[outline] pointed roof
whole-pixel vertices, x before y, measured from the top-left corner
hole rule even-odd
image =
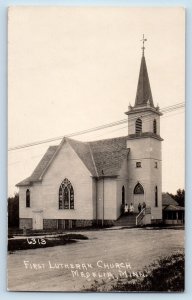
[[[152,95],[150,85],[148,74],[145,57],[143,52],[141,63],[139,76],[137,90],[135,102],[135,107],[141,106],[149,104],[152,107],[154,107]]]
[[[171,205],[178,206],[178,203],[167,193],[162,193],[162,204],[163,206],[167,206]]]
[[[90,142],[83,142],[67,138],[63,139],[60,145],[54,146],[49,147],[47,151],[33,172],[31,176],[18,183],[16,186],[27,186],[42,180],[43,176],[51,163],[53,162],[55,157],[59,151],[62,145],[65,141],[68,142],[73,149],[90,172],[93,177],[108,176],[117,176],[120,169],[124,160],[127,156],[129,152],[129,149],[127,149],[127,135],[122,137],[114,138]]]

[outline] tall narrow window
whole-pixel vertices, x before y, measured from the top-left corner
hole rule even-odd
[[[26,191],[26,207],[30,207],[30,191],[28,188]]]
[[[70,181],[66,178],[65,178],[61,184],[59,188],[59,209],[74,209],[74,190],[72,185]]]
[[[142,121],[139,117],[136,121],[135,126],[135,130],[136,134],[138,134],[142,132]]]
[[[134,194],[144,194],[144,190],[142,185],[139,183],[137,183],[134,189]]]
[[[158,189],[156,185],[155,190],[155,207],[158,207]]]
[[[122,205],[125,205],[125,187],[123,185],[122,190]]]
[[[157,134],[157,123],[155,118],[153,121],[153,133]]]

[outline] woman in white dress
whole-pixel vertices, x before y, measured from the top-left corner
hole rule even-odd
[[[132,203],[130,205],[130,213],[133,214],[134,212],[134,207]]]
[[[128,204],[127,203],[125,204],[124,213],[127,214],[128,214]]]

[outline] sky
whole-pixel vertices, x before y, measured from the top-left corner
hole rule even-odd
[[[8,20],[8,148],[24,144],[64,135],[126,118],[125,113],[130,102],[134,106],[141,59],[142,36],[144,33],[147,39],[145,53],[146,60],[154,103],[162,108],[185,101],[185,43],[184,10],[180,8],[150,8],[74,7],[10,7]],[[173,112],[168,113],[161,117],[162,154],[163,163],[162,178],[162,191],[175,193],[178,188],[184,188],[184,161],[185,157],[184,138],[184,108]],[[49,145],[58,144],[59,141],[8,152],[8,195],[13,195],[17,190],[15,184],[29,176],[45,152]],[[83,141],[101,139],[124,135],[128,133],[127,125],[123,124],[109,129],[75,137]]]

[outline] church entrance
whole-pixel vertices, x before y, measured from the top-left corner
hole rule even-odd
[[[143,186],[139,183],[138,182],[134,189],[133,201],[134,209],[135,212],[138,212],[138,206],[140,202],[141,206],[145,200],[144,199],[144,191]]]
[[[41,210],[37,210],[39,211],[33,211],[33,228],[34,230],[38,230],[43,229],[43,216],[42,212],[44,211]]]

